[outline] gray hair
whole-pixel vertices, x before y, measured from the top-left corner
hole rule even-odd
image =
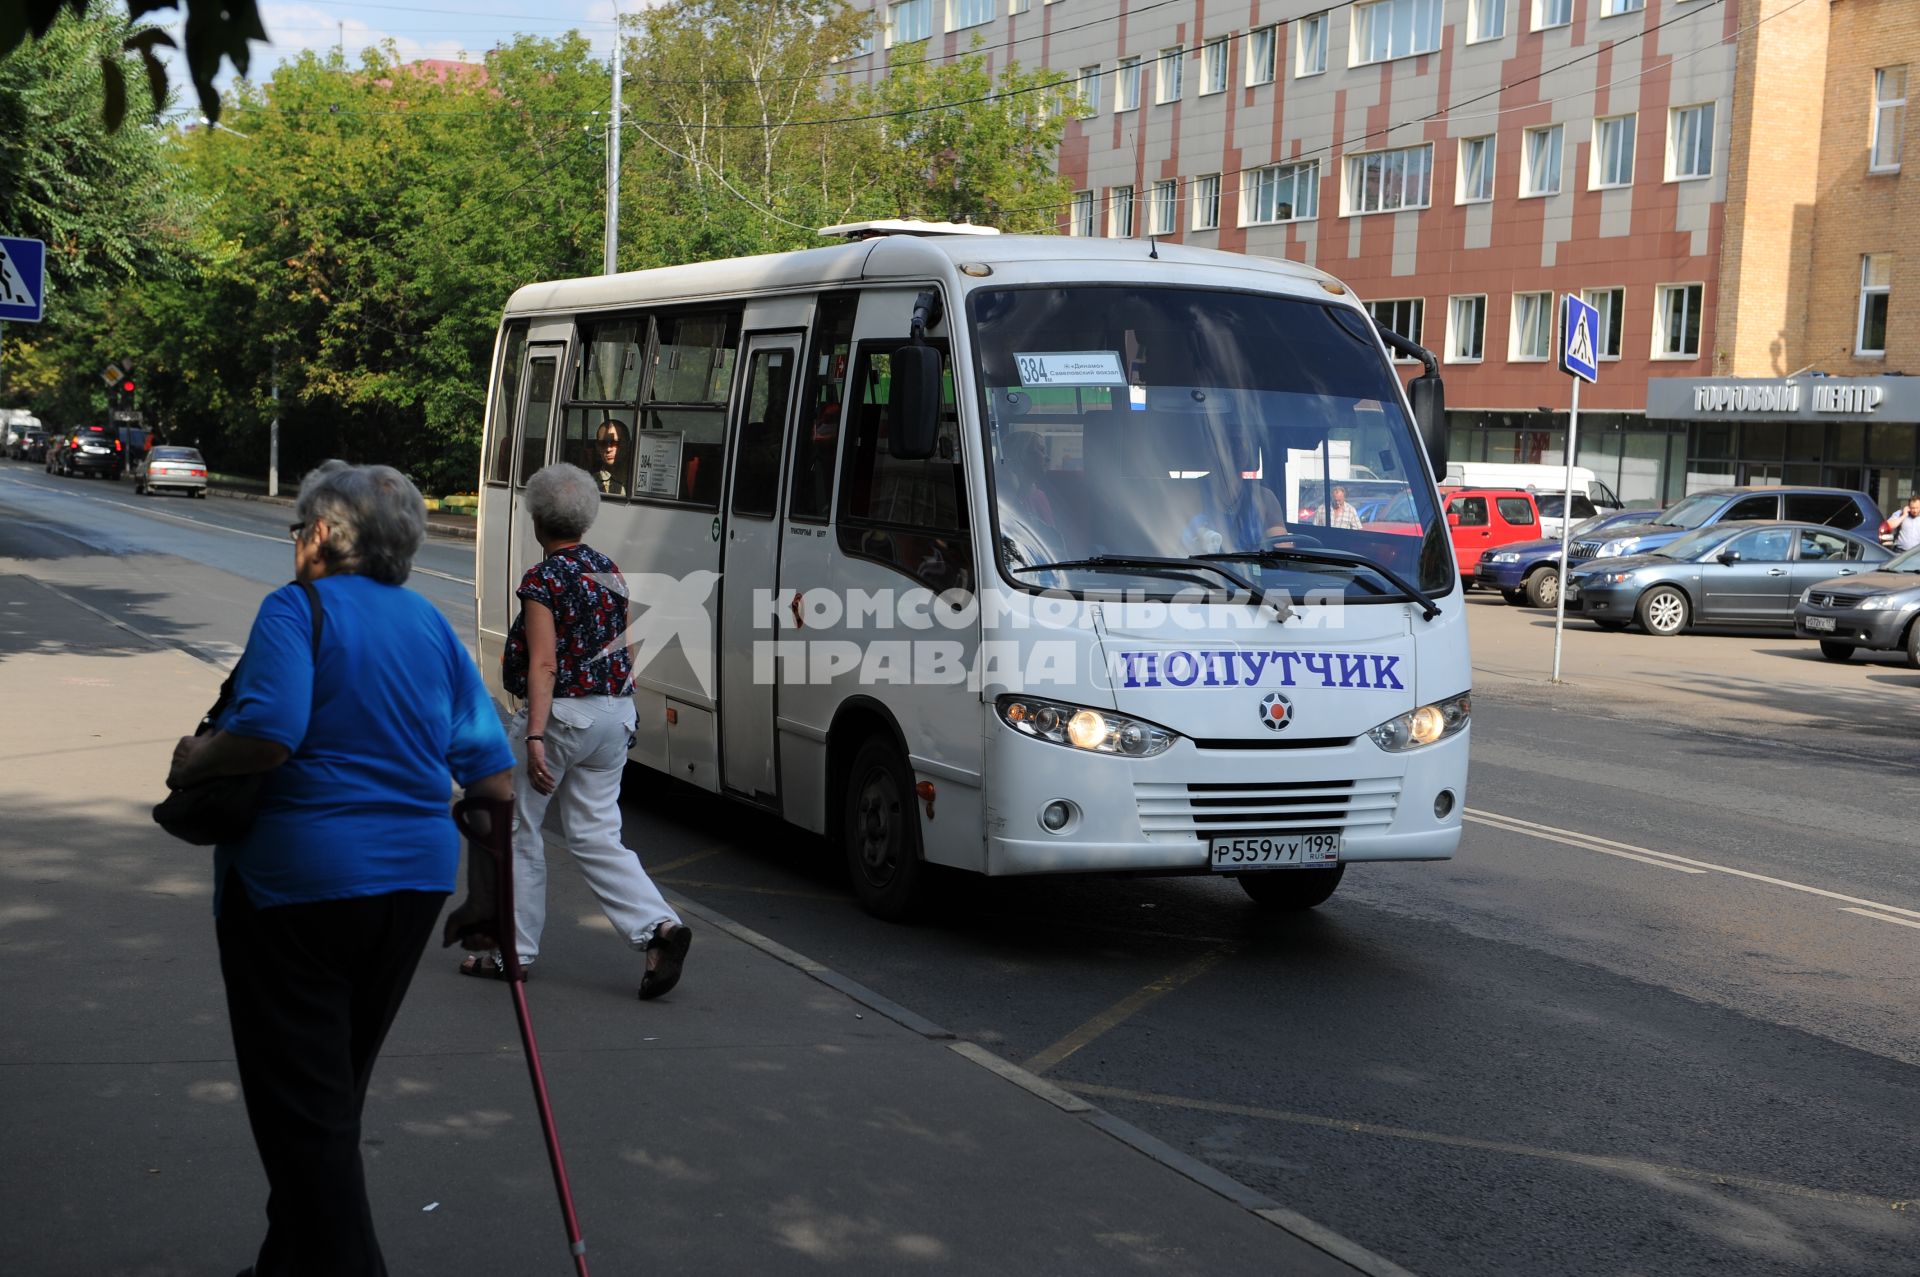
[[[296,502],[296,512],[305,525],[323,519],[328,526],[327,540],[318,548],[329,573],[362,575],[396,586],[406,581],[426,528],[425,503],[418,489],[405,475],[387,465],[354,466],[339,460],[327,460],[304,476]]]
[[[577,539],[583,536],[595,521],[600,505],[600,492],[596,480],[583,469],[567,463],[557,463],[542,468],[527,480],[524,499],[536,531],[549,539]]]

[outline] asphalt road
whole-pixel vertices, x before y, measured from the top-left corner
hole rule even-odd
[[[1419,1274],[1914,1274],[1920,1264],[1920,837],[1908,818],[1912,741],[1847,730],[1848,699],[1877,691],[1865,666],[1816,669],[1791,719],[1705,712],[1712,688],[1674,692],[1642,677],[1631,699],[1554,688],[1491,672],[1477,694],[1469,837],[1448,864],[1356,867],[1330,904],[1301,918],[1263,917],[1231,883],[1197,878],[953,882],[937,917],[914,929],[879,924],[854,907],[830,851],[782,826],[635,771],[630,779],[627,832],[663,882],[1073,1090]],[[0,571],[25,571],[158,636],[218,654],[242,643],[255,601],[290,572],[284,509],[229,501],[145,501],[112,486],[0,465]],[[1790,640],[1719,635],[1663,640],[1675,660],[1729,671],[1766,659],[1792,674]],[[471,545],[433,543],[415,583],[471,634]],[[1537,615],[1475,601],[1476,658],[1552,642]],[[1912,694],[1905,685],[1877,687],[1879,702]]]

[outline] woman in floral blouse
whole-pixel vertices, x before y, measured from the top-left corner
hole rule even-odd
[[[507,639],[503,673],[506,690],[525,701],[509,730],[518,757],[515,771],[514,884],[519,958],[524,966],[536,961],[545,917],[546,864],[541,829],[549,803],[558,801],[561,831],[569,851],[616,929],[648,959],[638,995],[645,1000],[665,994],[679,981],[692,936],[620,837],[619,788],[635,723],[626,589],[616,564],[581,540],[599,512],[600,493],[594,477],[573,465],[555,464],[536,473],[527,483],[524,499],[545,557],[527,571],[517,591],[523,605]],[[483,955],[461,965],[465,974],[500,978],[498,956]]]

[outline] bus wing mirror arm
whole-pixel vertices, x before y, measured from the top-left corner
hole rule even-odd
[[[1437,478],[1444,479],[1447,467],[1449,443],[1445,411],[1444,387],[1436,357],[1428,350],[1376,321],[1375,327],[1386,346],[1399,355],[1418,360],[1424,371],[1406,387],[1414,420]]]

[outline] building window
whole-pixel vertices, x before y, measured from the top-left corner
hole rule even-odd
[[[1570,25],[1572,20],[1573,0],[1532,0],[1532,29],[1536,31]]]
[[[1378,300],[1367,303],[1367,310],[1376,323],[1417,344],[1421,344],[1424,314],[1424,302],[1422,298]],[[1395,362],[1411,362],[1413,358],[1396,352],[1390,352]]]
[[[1601,0],[1600,7],[1600,16],[1607,17],[1642,11],[1645,7],[1645,0]]]
[[[1323,73],[1326,69],[1328,14],[1322,13],[1300,19],[1296,27],[1296,77],[1304,77]]]
[[[1200,177],[1194,180],[1191,187],[1192,215],[1192,230],[1199,231],[1217,229],[1220,223],[1220,175],[1214,174]]]
[[[1504,36],[1507,4],[1509,0],[1469,0],[1467,43],[1475,43],[1498,39]]]
[[[1512,315],[1509,360],[1523,362],[1543,362],[1552,355],[1553,303],[1554,294],[1550,292],[1515,293]]]
[[[1668,181],[1711,177],[1714,140],[1714,103],[1699,104],[1670,110],[1668,149]]]
[[[1860,310],[1855,354],[1861,356],[1883,356],[1886,352],[1886,336],[1891,276],[1891,256],[1887,254],[1866,254],[1862,258]]]
[[[947,31],[953,31],[984,24],[992,21],[995,15],[995,0],[947,0]]]
[[[1300,164],[1278,165],[1247,171],[1241,204],[1243,225],[1275,223],[1313,219],[1317,216],[1319,162],[1315,160]]]
[[[889,48],[928,39],[932,36],[932,0],[897,0],[888,7],[885,44]]]
[[[1486,306],[1486,295],[1451,296],[1449,303],[1447,362],[1479,362],[1483,359]]]
[[[1028,13],[1030,6],[1030,0],[1009,0],[1009,15],[1018,15]]]
[[[1094,194],[1091,190],[1074,193],[1071,200],[1069,233],[1074,236],[1093,237],[1097,234]]]
[[[1079,113],[1083,118],[1097,115],[1100,109],[1101,93],[1101,69],[1099,64],[1080,68],[1073,86],[1073,95],[1078,105]]]
[[[1277,28],[1269,26],[1250,31],[1246,38],[1246,82],[1249,86],[1273,82],[1275,78],[1275,64],[1277,41]]]
[[[1140,94],[1140,59],[1136,57],[1121,60],[1116,69],[1116,113],[1138,109]]]
[[[1562,149],[1564,125],[1525,130],[1523,137],[1523,173],[1520,193],[1522,197],[1550,195],[1560,193],[1562,180]]]
[[[1493,135],[1460,139],[1456,200],[1461,204],[1491,201],[1494,193],[1494,173],[1495,139]]]
[[[1583,290],[1582,299],[1599,313],[1599,327],[1597,357],[1604,360],[1618,360],[1621,356],[1622,346],[1625,290],[1621,287]]]
[[[1438,50],[1441,42],[1442,20],[1442,0],[1373,0],[1356,6],[1353,12],[1350,64],[1357,65],[1375,63]]]
[[[1874,84],[1875,95],[1870,147],[1870,168],[1876,172],[1892,172],[1900,169],[1907,93],[1907,65],[1876,69]]]
[[[1113,187],[1109,202],[1109,235],[1115,237],[1131,237],[1134,233],[1134,188],[1129,185]]]
[[[1156,104],[1166,104],[1178,101],[1182,95],[1182,80],[1184,48],[1162,49],[1156,61]]]
[[[1590,189],[1601,189],[1631,185],[1633,177],[1637,115],[1630,114],[1595,120],[1591,158]]]
[[[1224,92],[1228,86],[1230,40],[1225,37],[1205,43],[1202,49],[1201,58],[1201,77],[1200,92],[1202,96]]]
[[[1153,183],[1149,193],[1149,235],[1170,235],[1174,233],[1177,225],[1178,191],[1179,183],[1175,180],[1164,180]]]
[[[1346,161],[1345,213],[1350,215],[1427,207],[1430,202],[1432,144],[1348,156]]]
[[[1654,358],[1659,359],[1689,359],[1698,357],[1703,287],[1700,283],[1658,286],[1654,341]]]

